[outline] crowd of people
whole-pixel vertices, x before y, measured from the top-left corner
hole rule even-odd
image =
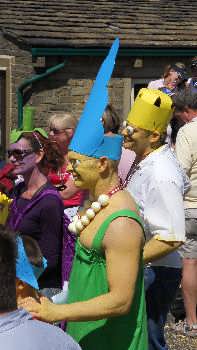
[[[23,129],[11,131],[7,162],[0,171],[0,280],[1,284],[0,307],[0,346],[6,350],[23,348],[34,349],[135,350],[168,350],[163,331],[178,289],[182,288],[185,311],[185,319],[171,325],[172,331],[197,338],[197,137],[197,56],[191,60],[191,78],[188,79],[185,65],[180,62],[167,66],[161,79],[150,82],[147,88],[140,89],[125,122],[108,103],[108,91],[107,86],[112,74],[119,46],[118,38],[113,44],[97,75],[95,82],[78,123],[71,114],[64,112],[50,116],[48,124],[49,132],[36,128],[29,130],[24,121]]]

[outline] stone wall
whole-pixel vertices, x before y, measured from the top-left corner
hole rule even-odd
[[[104,57],[81,57],[65,57],[66,62],[64,68],[52,75],[36,83],[26,92],[25,99],[29,103],[36,107],[36,126],[46,127],[48,116],[57,111],[65,111],[70,112],[77,118],[79,117],[101,63]],[[160,77],[165,64],[180,61],[188,62],[189,58],[183,60],[178,57],[148,57],[143,59],[143,68],[134,68],[134,57],[119,57],[111,80],[109,86],[110,101],[124,119],[130,107],[130,99],[131,79],[137,78],[148,79]],[[20,47],[14,43],[0,36],[0,55],[9,55],[15,57],[15,62],[12,66],[12,111],[10,125],[12,128],[17,126],[17,108],[16,89],[23,81],[40,72],[44,72],[44,66],[50,67],[61,62],[64,59],[59,57],[44,58],[35,62],[32,61],[31,52],[22,46]]]

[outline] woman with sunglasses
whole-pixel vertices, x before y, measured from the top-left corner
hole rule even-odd
[[[50,183],[47,178],[48,170],[52,168],[56,169],[62,165],[64,160],[57,145],[52,143],[38,132],[25,132],[20,135],[19,139],[9,146],[8,155],[9,162],[14,166],[13,175],[23,175],[24,181],[15,188],[13,196],[14,199],[11,206],[10,216],[8,222],[10,228],[25,235],[29,235],[37,241],[44,257],[47,259],[48,263],[47,269],[39,279],[39,287],[43,290],[43,294],[49,297],[58,292],[61,287],[61,270],[63,226],[63,204],[58,192]]]

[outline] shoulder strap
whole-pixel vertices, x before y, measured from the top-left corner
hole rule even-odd
[[[109,226],[112,221],[119,217],[126,217],[134,219],[135,221],[139,223],[139,224],[142,228],[144,231],[143,225],[141,219],[137,213],[131,210],[127,209],[123,209],[115,212],[106,218],[106,220],[102,223],[97,232],[95,236],[92,244],[92,248],[96,250],[100,250],[101,244],[104,237],[105,233]]]
[[[36,197],[32,199],[24,209],[23,214],[24,214],[28,211],[44,197],[47,195],[54,195],[56,197],[60,199],[60,196],[59,195],[55,190],[51,189],[46,189],[39,193]]]

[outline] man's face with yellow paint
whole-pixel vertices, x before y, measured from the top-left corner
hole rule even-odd
[[[69,163],[67,167],[67,171],[71,173],[73,177],[76,186],[80,188],[81,189],[86,189],[88,190],[95,186],[99,176],[98,171],[97,165],[98,163],[98,159],[90,157],[71,151],[68,152],[68,157]]]
[[[123,127],[122,132],[122,134],[124,138],[124,142],[123,144],[124,148],[129,149],[135,152],[137,156],[141,157],[148,152],[151,146],[150,139],[151,132],[145,130],[137,127],[134,125],[127,122]]]

